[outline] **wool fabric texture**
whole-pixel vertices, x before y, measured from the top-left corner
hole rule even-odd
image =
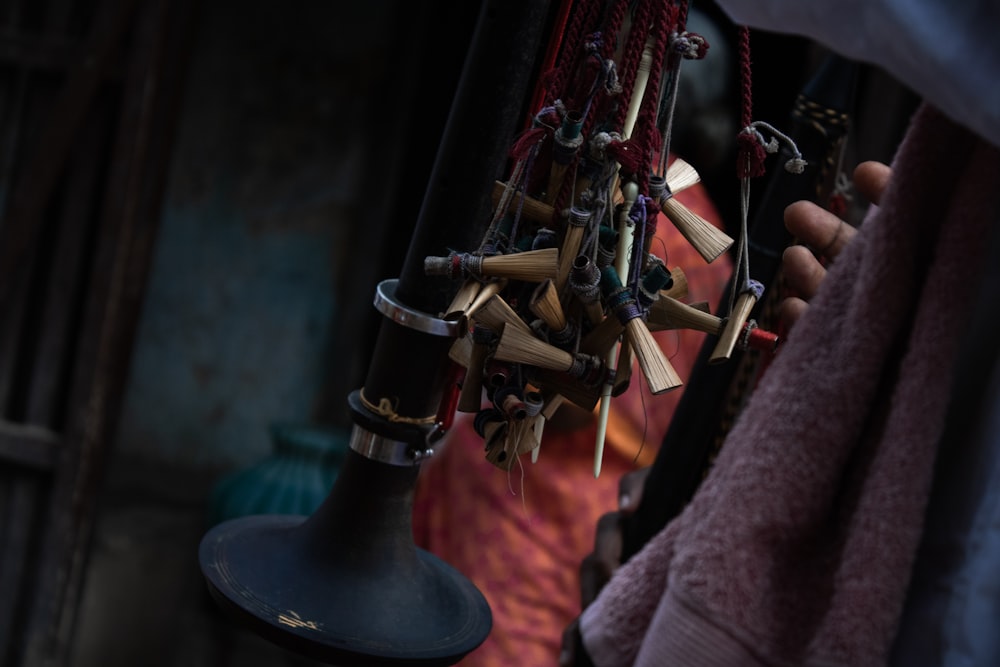
[[[597,667],[672,665],[884,665],[898,623],[921,530],[950,391],[951,369],[983,258],[983,242],[1000,209],[1000,153],[927,105],[917,114],[895,160],[891,183],[851,244],[835,262],[815,299],[788,339],[726,441],[709,475],[685,510],[620,569],[580,620],[584,644]]]

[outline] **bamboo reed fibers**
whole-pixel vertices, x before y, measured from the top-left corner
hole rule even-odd
[[[490,344],[497,336],[486,327],[475,326],[471,335],[463,337],[471,343],[466,374],[460,393],[457,410],[461,412],[478,412],[482,405],[482,395],[483,377]]]
[[[671,193],[676,194],[700,182],[700,176],[695,168],[681,158],[675,158],[668,168],[665,177],[667,183]]]
[[[564,331],[568,324],[553,281],[547,280],[536,288],[529,303],[529,310],[544,322],[552,332],[559,332]]]
[[[557,293],[562,293],[578,255],[579,251],[586,228],[592,217],[592,211],[578,208],[574,206],[570,210],[567,229],[560,253],[560,263],[555,285]]]
[[[671,270],[671,278],[672,282],[671,287],[660,292],[661,296],[668,296],[675,299],[685,298],[688,293],[688,284],[686,276],[683,270],[678,266]]]
[[[734,243],[733,239],[700,216],[696,214],[672,197],[668,197],[661,203],[661,211],[709,264],[724,253]]]
[[[484,284],[475,299],[468,308],[465,313],[467,317],[473,317],[480,308],[493,297],[506,287],[507,283],[507,279],[500,279]]]
[[[662,393],[680,386],[682,382],[640,317],[627,321],[625,329],[627,338],[634,351],[651,391],[654,395]]]
[[[742,332],[752,310],[757,301],[763,293],[763,286],[755,281],[751,281],[751,285],[738,296],[714,350],[708,361],[713,364],[724,362],[730,358],[739,337]]]
[[[472,278],[468,278],[458,291],[445,312],[445,318],[457,316],[457,315],[468,314],[468,310],[483,286],[481,282]]]
[[[547,248],[543,249],[493,256],[484,256],[468,254],[453,254],[447,257],[427,257],[423,263],[426,275],[442,275],[456,277],[463,274],[476,278],[489,276],[531,282],[540,282],[548,278],[554,278],[558,270],[558,248]]]
[[[471,335],[466,335],[456,339],[450,347],[448,355],[451,360],[465,368],[468,368],[471,362],[473,346]]]
[[[542,341],[531,334],[515,327],[504,329],[493,357],[499,360],[523,364],[556,371],[567,372],[573,369],[576,363],[576,358],[570,353]]]
[[[685,304],[661,293],[660,298],[650,307],[647,317],[647,325],[651,331],[682,328],[700,331],[719,336],[724,323],[721,318],[693,305]]]
[[[581,340],[579,349],[582,353],[606,356],[624,331],[624,325],[615,317],[606,317]]]
[[[473,319],[478,323],[483,325],[496,332],[501,332],[507,326],[520,329],[528,335],[532,335],[531,329],[515,312],[500,295],[494,295],[476,313]]]
[[[530,197],[524,196],[523,200],[519,200],[517,204],[520,208],[521,216],[530,221],[545,225],[550,224],[554,215],[554,209],[552,205]],[[506,184],[501,181],[495,181],[491,195],[492,203],[494,208],[498,205],[503,194],[506,189]]]

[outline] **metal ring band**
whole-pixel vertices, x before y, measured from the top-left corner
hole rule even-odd
[[[387,279],[378,284],[374,301],[375,308],[385,316],[400,325],[425,333],[437,336],[456,338],[462,334],[462,317],[455,320],[445,320],[411,308],[403,304],[396,299],[395,294],[398,279]]]

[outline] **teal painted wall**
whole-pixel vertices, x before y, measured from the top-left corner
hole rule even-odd
[[[370,127],[366,121],[388,37],[379,27],[383,0],[365,3],[271,2],[251,3],[217,0],[204,4],[162,212],[161,223],[116,444],[120,455],[210,469],[232,469],[259,460],[270,451],[267,426],[274,421],[336,420],[337,415],[317,414],[317,398],[337,358],[331,351],[332,330],[344,319],[336,296],[343,287],[336,268],[349,250],[347,234],[362,195]]]

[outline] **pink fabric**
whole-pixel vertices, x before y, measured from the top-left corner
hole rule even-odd
[[[981,264],[981,247],[990,224],[1000,221],[1000,153],[926,106],[917,116],[894,165],[894,175],[881,204],[834,266],[806,316],[801,320],[729,436],[709,476],[685,511],[622,568],[580,620],[584,643],[598,667],[622,665],[884,665],[903,602],[922,521],[950,389],[950,370]]]

